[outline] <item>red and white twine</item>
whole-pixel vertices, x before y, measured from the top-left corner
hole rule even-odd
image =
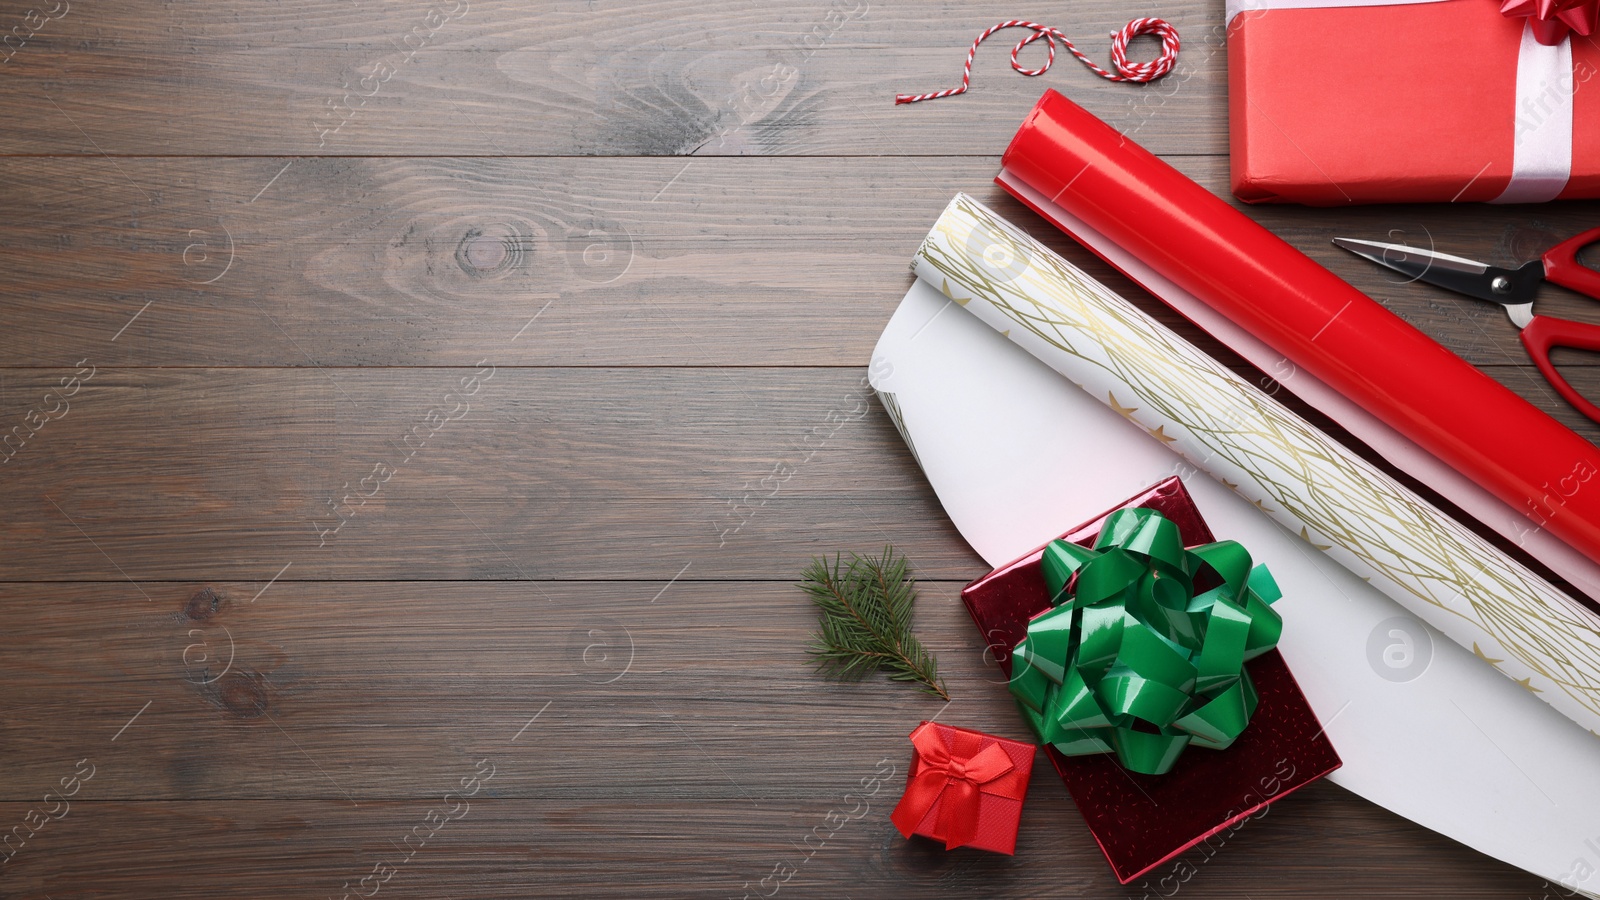
[[[1055,41],[1059,39],[1070,53],[1092,71],[1110,81],[1147,83],[1170,72],[1175,65],[1180,46],[1179,34],[1174,27],[1162,19],[1147,17],[1134,19],[1119,31],[1111,34],[1111,57],[1117,73],[1103,69],[1077,48],[1059,29],[1023,20],[1009,20],[991,27],[978,36],[969,50],[960,87],[924,94],[896,96],[895,104],[905,104],[956,95],[966,92],[969,86],[973,60],[979,45],[988,37],[1001,30],[1012,27],[1030,28],[1033,33],[1019,41],[1010,53],[1011,67],[1025,77],[1045,74],[1054,62],[1056,50]],[[1162,40],[1162,53],[1152,62],[1134,63],[1127,59],[1127,46],[1134,37],[1145,34],[1157,35]],[[1046,41],[1049,55],[1044,64],[1036,69],[1026,69],[1018,60],[1018,53],[1029,44],[1042,38]]]

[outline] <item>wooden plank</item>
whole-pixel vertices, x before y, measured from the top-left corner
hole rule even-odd
[[[465,814],[402,870],[425,896],[562,893],[599,876],[653,896],[724,890],[768,874],[840,804],[858,816],[805,865],[800,883],[831,894],[868,878],[875,896],[907,889],[971,891],[973,880],[1002,879],[1004,894],[1030,896],[1076,884],[1085,896],[1138,896],[1183,882],[1201,896],[1301,896],[1306,877],[1329,889],[1429,896],[1502,897],[1535,881],[1324,784],[1285,800],[1210,852],[1202,850],[1139,886],[1117,889],[1059,782],[1042,763],[1034,778],[1016,859],[943,852],[897,838],[886,818],[904,776],[907,730],[928,716],[1017,737],[1023,728],[950,583],[925,583],[917,620],[953,692],[949,706],[878,678],[842,685],[811,676],[800,649],[814,614],[791,585],[700,583],[683,578],[661,591],[659,583],[569,584],[360,583],[333,587],[282,580],[263,594],[256,583],[148,584],[149,602],[118,585],[0,585],[0,625],[10,637],[14,702],[0,714],[8,777],[0,814],[19,823],[64,776],[93,771],[61,820],[48,823],[1,872],[11,890],[115,896],[170,878],[170,859],[146,852],[140,835],[158,833],[206,877],[180,888],[230,896],[327,891],[365,875],[465,777],[493,772]],[[847,796],[893,765],[894,773],[865,811]]]
[[[299,579],[668,578],[692,560],[697,578],[792,578],[812,554],[893,541],[938,577],[972,578],[977,560],[947,521],[896,432],[855,369],[486,369],[99,369],[64,402],[55,369],[0,371],[6,427],[27,436],[29,415],[45,424],[3,466],[0,580],[269,578],[288,562]]]
[[[150,11],[58,0],[5,2],[0,21],[18,27],[0,79],[0,154],[125,155],[460,155],[919,154],[936,142],[937,152],[994,157],[1045,87],[1054,86],[1162,151],[1218,153],[1225,149],[1221,5],[1190,0],[1158,11],[1180,29],[1185,44],[1175,76],[1151,88],[1105,82],[1065,55],[1046,78],[1026,79],[1009,70],[1007,51],[1026,31],[1002,33],[980,55],[969,100],[894,108],[895,93],[938,90],[958,83],[965,52],[978,32],[1017,13],[996,0],[972,4],[835,0],[782,6],[748,1],[712,6],[681,0],[605,12],[577,2],[528,4],[505,0],[409,0],[380,4],[294,2],[266,7],[240,2]],[[1085,0],[1058,21],[1102,65],[1109,65],[1109,34],[1129,21],[1128,9],[1109,0]],[[1143,39],[1133,55],[1153,59],[1155,46]],[[30,6],[48,14],[38,28],[28,25]],[[1042,65],[1044,47],[1034,46],[1023,61]]]
[[[858,369],[574,369],[485,367],[481,369],[95,369],[68,399],[55,369],[0,369],[0,411],[8,436],[0,492],[8,514],[0,525],[0,580],[107,580],[266,579],[290,563],[296,579],[510,579],[667,578],[691,561],[699,578],[790,579],[812,554],[892,541],[936,578],[970,579],[977,559],[951,526]],[[1600,396],[1600,367],[1572,369],[1577,388]],[[1554,412],[1588,436],[1600,431],[1564,405]],[[1510,380],[1536,402],[1546,402],[1544,383]]]
[[[666,576],[697,560],[702,577],[788,579],[811,554],[880,541],[903,545],[935,577],[969,579],[975,558],[955,531],[857,371],[845,369],[591,369],[125,370],[88,367],[83,382],[45,370],[0,370],[0,414],[7,415],[0,490],[11,514],[0,529],[12,552],[0,562],[0,578],[18,580],[266,578],[289,564],[298,578],[563,579]],[[1533,403],[1555,405],[1548,386],[1519,369],[1513,382]],[[1600,368],[1572,369],[1579,390],[1600,392]],[[1563,403],[1554,413],[1582,433],[1600,432]],[[419,550],[441,552],[450,563],[418,562]],[[175,416],[199,424],[174,430]]]
[[[485,358],[502,365],[862,365],[910,280],[905,266],[952,194],[965,189],[1187,335],[1196,330],[991,184],[995,160],[938,158],[909,161],[894,158],[695,161],[623,159],[494,160],[0,159],[14,208],[29,212],[0,223],[10,271],[0,287],[0,358],[12,366],[66,366],[82,360],[129,366],[473,365]],[[1332,236],[1392,237],[1506,264],[1521,262],[1596,219],[1600,204],[1570,203],[1546,209],[1533,221],[1520,208],[1415,206],[1333,210],[1256,206],[1246,212],[1476,365],[1527,365],[1512,324],[1497,309],[1389,273],[1330,245]],[[1593,302],[1553,286],[1544,292],[1541,311],[1600,323]],[[1172,160],[1217,193],[1226,195],[1226,161],[1208,156]]]
[[[903,841],[887,819],[900,785],[887,786],[861,804],[850,793],[882,758],[852,749],[839,758],[840,777],[807,800],[693,802],[587,802],[552,799],[477,799],[444,826],[429,824],[462,805],[441,800],[453,777],[429,799],[348,803],[329,801],[76,802],[18,853],[3,877],[17,896],[171,897],[184,898],[387,895],[462,898],[518,898],[587,895],[656,897],[709,896],[1029,897],[1154,898],[1181,888],[1184,897],[1283,900],[1307,896],[1451,897],[1481,900],[1544,895],[1539,879],[1507,868],[1323,784],[1276,804],[1261,820],[1250,821],[1209,854],[1202,849],[1128,887],[1117,885],[1060,787],[1036,773],[1014,857],[972,851],[947,853],[923,840]],[[0,815],[20,822],[30,806],[5,802]],[[399,845],[408,834],[430,835],[412,855]],[[159,834],[169,853],[151,852],[147,835]],[[470,776],[473,760],[462,758],[456,770]],[[174,855],[182,858],[182,877],[175,877]]]
[[[260,583],[218,582],[74,585],[0,584],[0,621],[12,639],[13,687],[4,715],[10,789],[53,782],[62,758],[116,752],[94,780],[96,800],[420,797],[454,781],[462,758],[492,755],[503,770],[492,795],[584,800],[713,798],[756,803],[775,798],[804,799],[845,776],[829,749],[849,744],[863,754],[902,756],[909,730],[945,703],[878,677],[857,685],[827,682],[812,675],[804,647],[817,619],[809,601],[792,583],[705,583],[692,567],[675,581],[588,583],[361,582],[337,586],[291,581],[293,570],[265,591]],[[1022,737],[1024,730],[959,598],[959,582],[924,583],[918,622],[956,692],[963,722]],[[652,764],[621,766],[619,760],[648,758]]]

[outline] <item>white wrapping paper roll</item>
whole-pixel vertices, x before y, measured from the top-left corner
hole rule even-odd
[[[1591,732],[1600,732],[1600,619],[1520,564],[971,198],[959,194],[941,216],[914,259],[913,272],[991,327],[1112,408],[1413,613]]]

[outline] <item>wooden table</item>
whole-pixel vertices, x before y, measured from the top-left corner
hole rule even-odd
[[[1226,195],[1225,69],[1219,0],[1132,5],[887,2],[582,4],[468,0],[172,4],[0,1],[0,167],[6,211],[0,222],[0,427],[15,435],[0,473],[1,827],[25,837],[0,870],[0,898],[747,896],[820,897],[1540,897],[1542,884],[1323,782],[1279,804],[1214,851],[1119,887],[1053,775],[1038,771],[1014,859],[903,841],[890,824],[915,724],[927,717],[1022,737],[1022,727],[956,596],[985,567],[949,523],[877,401],[855,418],[871,346],[906,288],[911,252],[954,191],[971,192],[1123,292],[1135,289],[992,186],[998,155],[1041,89],[1060,88],[1218,193]],[[1588,437],[1600,435],[1546,388],[1500,312],[1385,276],[1327,243],[1336,233],[1426,241],[1511,264],[1596,221],[1593,203],[1528,207],[1255,208],[1247,212]],[[879,678],[842,686],[812,675],[803,648],[815,615],[793,583],[810,556],[891,543],[908,553],[923,583],[918,625],[948,674],[951,706]],[[1101,82],[1066,57],[1043,79],[1010,73],[1002,40],[981,52],[969,96],[896,109],[892,94],[951,86],[974,34],[1021,13],[1061,25],[1103,59],[1107,32],[1144,12],[1168,17],[1186,42],[1177,73],[1147,88]],[[1552,289],[1545,310],[1600,321],[1582,300]],[[1574,384],[1600,395],[1600,371],[1573,360]],[[781,465],[797,471],[775,491],[760,481]],[[71,807],[41,799],[64,782]]]

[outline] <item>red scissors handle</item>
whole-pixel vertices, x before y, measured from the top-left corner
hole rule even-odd
[[[1553,347],[1565,347],[1583,350],[1600,351],[1600,326],[1553,317],[1535,315],[1520,332],[1521,339],[1530,355],[1548,382],[1570,403],[1591,420],[1600,423],[1600,409],[1572,388],[1550,360],[1550,352]]]
[[[1583,265],[1577,259],[1578,253],[1587,246],[1600,241],[1600,226],[1556,244],[1544,253],[1541,258],[1545,271],[1546,280],[1579,292],[1595,299],[1600,299],[1600,272]]]

